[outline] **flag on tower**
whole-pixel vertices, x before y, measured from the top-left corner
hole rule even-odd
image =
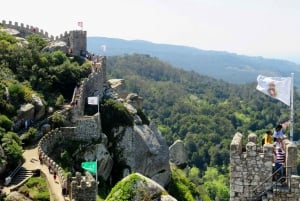
[[[91,105],[98,105],[99,104],[99,100],[97,96],[95,97],[88,97],[88,104]]]
[[[80,21],[76,23],[78,24],[77,25],[82,28],[83,28],[83,23],[84,22]]]
[[[258,75],[257,80],[258,83],[256,89],[261,92],[278,100],[279,100],[289,106],[291,105],[291,81],[292,81],[291,77],[268,77],[260,75]]]
[[[97,161],[90,161],[88,162],[83,162],[81,163],[81,167],[89,172],[94,173],[96,174],[97,170]]]

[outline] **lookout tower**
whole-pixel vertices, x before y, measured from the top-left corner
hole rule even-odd
[[[87,35],[86,31],[78,30],[74,30],[76,31],[70,31],[69,36],[69,44],[70,48],[72,51],[74,55],[76,55],[85,56],[87,51]]]
[[[299,184],[300,178],[297,174],[296,164],[297,158],[297,148],[295,144],[290,141],[285,139],[284,141],[286,148],[286,157],[284,183],[282,183],[273,176],[277,173],[273,171],[273,146],[270,144],[266,144],[262,147],[256,143],[257,141],[257,137],[254,133],[249,135],[247,144],[243,146],[243,135],[237,132],[234,136],[230,146],[230,168],[231,172],[230,183],[230,201],[295,201],[300,199],[300,189]]]

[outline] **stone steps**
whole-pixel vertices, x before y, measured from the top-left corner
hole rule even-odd
[[[33,176],[33,172],[31,170],[27,170],[23,167],[22,166],[16,175],[12,180],[10,184],[10,186],[18,186],[18,185],[23,183],[25,181],[32,176]]]

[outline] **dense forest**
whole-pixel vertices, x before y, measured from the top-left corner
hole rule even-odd
[[[134,55],[112,56],[107,58],[107,77],[125,79],[125,91],[136,93],[143,98],[143,112],[158,125],[159,129],[169,145],[179,139],[183,141],[187,150],[190,169],[187,180],[174,181],[174,178],[182,178],[184,173],[174,169],[174,176],[170,186],[180,184],[194,190],[201,194],[202,200],[228,200],[229,192],[229,146],[233,136],[237,132],[241,132],[245,137],[252,132],[257,133],[260,139],[266,130],[272,130],[276,124],[288,121],[290,117],[290,108],[278,101],[266,96],[255,89],[256,83],[241,85],[230,84],[221,80],[217,80],[194,72],[190,72],[175,68],[156,58],[147,55],[133,54]],[[0,163],[8,162],[8,166],[15,167],[22,155],[22,145],[27,139],[20,139],[16,131],[12,130],[13,121],[21,104],[32,101],[32,94],[37,94],[43,99],[45,106],[55,108],[60,106],[65,101],[69,101],[74,87],[90,73],[89,64],[84,58],[67,55],[61,51],[47,52],[42,51],[47,44],[44,39],[36,35],[30,35],[26,38],[26,42],[21,42],[15,37],[0,31],[0,134],[1,146],[6,157],[1,159]],[[300,136],[300,126],[298,122],[299,94],[295,89],[295,111],[294,140],[298,140]],[[34,134],[36,130],[29,130],[27,136]],[[289,134],[289,127],[284,133]],[[173,196],[179,191],[172,191]],[[183,197],[181,200],[192,200]]]
[[[241,85],[230,84],[226,82],[198,74],[193,71],[189,72],[174,68],[168,64],[150,56],[135,54],[134,55],[114,56],[108,58],[107,67],[107,72],[111,78],[121,78],[125,79],[126,86],[125,90],[136,93],[142,97],[144,101],[143,109],[152,121],[156,122],[159,128],[170,146],[177,139],[183,140],[189,156],[189,166],[193,168],[201,179],[192,180],[197,184],[204,184],[211,198],[219,197],[220,200],[226,200],[222,195],[223,189],[218,184],[229,184],[229,148],[233,135],[237,132],[241,132],[245,138],[251,133],[256,133],[260,140],[267,130],[272,130],[277,124],[289,121],[290,117],[290,108],[279,101],[269,97],[256,90],[256,83]],[[298,123],[299,105],[299,93],[295,90],[294,101],[295,109],[294,140],[299,140],[300,136],[300,124]],[[289,137],[289,127],[284,132]]]

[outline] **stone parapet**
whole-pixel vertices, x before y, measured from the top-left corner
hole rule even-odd
[[[97,189],[97,185],[95,180],[91,174],[87,172],[86,172],[85,176],[82,176],[81,173],[77,172],[76,173],[75,177],[72,178],[71,187],[71,194],[70,196],[71,200],[80,201],[96,201]]]
[[[22,23],[17,23],[19,22],[12,23],[12,21],[9,21],[8,23],[4,20],[3,19],[1,24],[4,26],[4,27],[17,30],[21,33],[32,34],[37,34],[47,39],[53,40],[54,38],[54,36],[49,36],[48,32],[46,32],[43,30],[37,27],[30,25],[25,25]]]
[[[19,32],[17,35],[24,38],[28,35],[32,34],[36,34],[41,36],[49,41],[64,41],[72,52],[73,55],[84,56],[86,55],[87,51],[87,32],[82,30],[73,30],[68,32],[64,32],[64,33],[54,37],[52,34],[51,37],[48,33],[41,29],[35,26],[29,25],[25,25],[22,23],[17,23],[19,22],[12,23],[12,21],[7,22],[4,20],[2,20],[2,25],[6,28],[17,30]]]
[[[75,100],[73,101],[77,103],[74,105],[73,109],[76,116],[80,116],[84,115],[85,105],[87,101],[87,98],[93,96],[99,96],[100,100],[102,98],[105,91],[106,81],[107,83],[106,76],[106,57],[99,57],[99,61],[97,71],[92,72],[88,77],[81,82],[81,84],[77,90],[76,95],[77,93]]]
[[[244,149],[243,144],[243,135],[237,132],[234,136],[230,146],[230,168],[231,172],[230,183],[230,201],[245,201],[252,200],[279,201],[284,200],[291,201],[300,199],[299,192],[299,177],[294,175],[297,173],[296,165],[297,155],[297,149],[296,145],[288,140],[284,140],[286,147],[286,181],[288,190],[284,190],[283,188],[277,188],[273,181],[273,144],[266,144],[262,147],[257,144],[257,138],[256,134],[252,133],[248,136],[248,140]]]

